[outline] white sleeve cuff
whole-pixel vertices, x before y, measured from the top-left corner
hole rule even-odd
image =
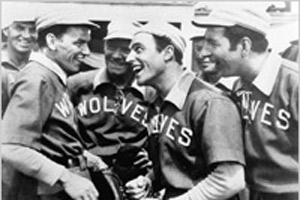
[[[204,180],[199,183],[186,193],[174,199],[179,200],[215,200],[226,199],[231,197],[237,193],[245,187],[244,174],[244,167],[237,163],[220,163],[211,174],[207,176]]]

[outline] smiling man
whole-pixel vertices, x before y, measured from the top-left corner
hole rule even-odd
[[[148,158],[145,150],[148,136],[146,127],[147,115],[147,103],[149,91],[154,91],[148,88],[138,86],[134,77],[134,73],[128,62],[126,62],[126,58],[130,50],[129,45],[134,34],[141,26],[138,22],[120,19],[113,19],[108,26],[108,32],[104,40],[105,66],[101,67],[97,72],[93,71],[94,75],[92,78],[90,76],[82,77],[82,75],[74,76],[68,80],[68,85],[72,92],[72,96],[73,102],[77,108],[78,115],[84,130],[86,132],[85,140],[90,151],[103,159],[112,170],[121,180],[123,184],[139,175],[145,175],[152,164]],[[100,189],[106,187],[100,187],[105,184],[98,179]],[[103,199],[112,199],[115,197],[104,196]],[[119,187],[115,189],[119,192]]]
[[[68,12],[51,11],[36,18],[36,26],[38,33],[38,40],[39,52],[31,57],[29,62],[23,70],[21,70],[12,91],[12,96],[3,118],[2,138],[2,199],[26,199],[30,200],[37,199],[67,199],[96,200],[99,194],[91,181],[87,167],[96,167],[100,169],[101,160],[85,151],[78,128],[73,108],[67,92],[66,80],[69,75],[76,73],[80,70],[80,63],[90,52],[87,44],[91,38],[91,28],[99,26],[87,20],[79,18]]]
[[[34,18],[33,16],[29,16],[26,14],[19,14],[19,16],[3,16],[2,24],[3,28],[2,29],[3,33],[6,38],[6,42],[2,50],[1,55],[1,69],[2,91],[2,115],[4,113],[10,98],[12,86],[15,82],[15,78],[20,69],[22,69],[27,63],[30,55],[35,44],[36,44],[37,34],[35,29]]]
[[[202,54],[213,59],[220,68],[223,76],[238,76],[239,78],[235,84],[233,90],[240,99],[236,102],[240,105],[242,116],[246,122],[245,129],[245,136],[246,178],[250,191],[250,200],[277,200],[281,199],[290,200],[297,200],[299,187],[298,180],[298,142],[299,134],[298,130],[299,106],[299,66],[295,63],[289,61],[280,57],[277,53],[269,49],[266,37],[270,29],[270,16],[265,10],[259,9],[260,5],[256,3],[254,7],[235,6],[231,2],[230,5],[218,9],[214,9],[208,16],[196,18],[193,21],[195,25],[208,28],[205,35],[206,42],[203,49]]]
[[[229,199],[244,187],[244,163],[242,133],[239,114],[234,104],[227,98],[219,94],[218,90],[209,84],[199,79],[191,72],[183,70],[182,61],[186,44],[179,29],[165,22],[149,22],[136,33],[130,45],[131,51],[127,58],[134,70],[138,84],[143,85],[149,85],[155,88],[159,96],[151,107],[151,122],[149,127],[150,137],[157,139],[155,146],[157,160],[154,160],[154,176],[150,173],[145,176],[141,176],[127,183],[127,191],[132,199],[143,199],[155,184],[160,183],[161,188],[166,188],[164,199],[192,200],[201,199]],[[230,121],[226,120],[230,115]]]
[[[204,33],[205,29],[197,28],[200,30],[197,30],[197,35],[194,36],[190,39],[193,43],[193,48],[192,46],[194,57],[194,62],[192,68],[192,70],[196,72],[196,76],[212,84],[216,84],[220,80],[221,76],[220,70],[219,70],[214,62],[208,57],[203,56],[201,53],[203,47],[205,42]],[[203,31],[203,36],[202,34]]]

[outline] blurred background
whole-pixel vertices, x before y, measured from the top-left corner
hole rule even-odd
[[[223,4],[233,3],[229,1],[216,2],[212,1],[182,0],[155,0],[151,1],[143,0],[98,0],[76,1],[63,1],[59,0],[43,1],[5,1],[1,0],[1,23],[5,24],[8,19],[21,12],[30,15],[36,15],[49,9],[60,10],[71,10],[81,16],[87,17],[94,22],[100,25],[101,29],[92,31],[92,39],[89,45],[93,53],[88,60],[88,64],[96,67],[101,66],[99,63],[103,62],[103,38],[106,34],[107,30],[107,26],[111,19],[121,17],[137,19],[141,24],[153,19],[166,20],[181,29],[188,41],[187,50],[184,59],[184,65],[193,68],[193,53],[192,48],[193,44],[190,38],[198,34],[204,34],[204,30],[192,27],[191,21],[192,17],[197,13],[197,9],[206,5],[215,6],[220,6]],[[265,9],[272,15],[272,29],[269,35],[271,46],[276,52],[282,52],[295,42],[298,43],[299,33],[299,5],[298,1],[258,1],[254,2],[246,1],[234,2],[249,6],[254,6],[258,9]],[[6,39],[2,33],[2,44],[4,44]]]

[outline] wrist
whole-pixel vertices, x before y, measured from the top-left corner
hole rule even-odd
[[[71,177],[71,173],[65,168],[62,172],[57,182],[58,182],[58,184],[62,186],[69,181]]]
[[[146,189],[147,193],[146,196],[150,196],[148,195],[152,194],[153,191],[152,186],[152,182],[150,178],[146,176],[144,176],[145,186],[146,184]]]

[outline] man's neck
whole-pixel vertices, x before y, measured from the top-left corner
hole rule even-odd
[[[172,88],[175,84],[180,76],[182,75],[183,71],[183,69],[179,66],[169,66],[162,76],[161,75],[160,80],[157,80],[158,84],[155,87],[161,97],[164,98],[168,95]]]
[[[245,64],[248,67],[244,67],[245,70],[243,70],[241,76],[244,81],[251,83],[258,75],[262,69],[267,58],[269,54],[267,51],[266,53],[260,54],[256,54],[251,57]]]
[[[7,48],[7,54],[9,61],[13,63],[16,67],[20,69],[24,67],[28,62],[29,57],[30,53],[30,52],[23,53],[23,52],[21,53],[16,51],[11,48]]]
[[[119,76],[107,73],[110,81],[118,88],[121,89],[125,88],[126,86],[130,86],[132,83],[134,79],[134,75],[133,73],[129,73],[125,75]]]

